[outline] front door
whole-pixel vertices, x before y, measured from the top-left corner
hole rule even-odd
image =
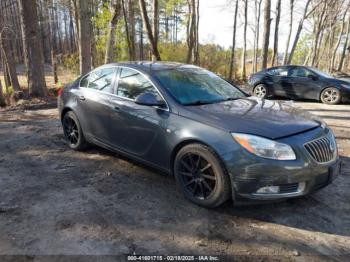
[[[159,138],[163,136],[160,132],[165,132],[165,122],[168,122],[169,112],[167,108],[160,108],[149,106],[138,105],[134,101],[137,96],[145,92],[153,92],[159,99],[163,99],[148,78],[139,72],[129,68],[121,67],[119,74],[116,95],[111,97],[110,101],[110,105],[114,113],[111,118],[113,125],[110,131],[110,142],[113,146],[126,152],[147,159],[147,153],[154,149],[154,146],[159,146]]]
[[[268,74],[269,74],[272,80],[274,95],[279,96],[283,96],[283,97],[287,96],[287,92],[286,90],[290,87],[291,83],[291,79],[288,75],[288,68],[286,67],[275,67],[277,68],[272,68],[268,70]]]
[[[293,85],[292,89],[288,90],[290,95],[294,95],[298,98],[313,99],[318,96],[314,94],[319,94],[319,87],[316,75],[307,69],[302,67],[293,67],[289,72],[290,77],[293,79]]]

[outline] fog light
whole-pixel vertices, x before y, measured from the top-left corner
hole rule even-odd
[[[304,191],[306,187],[306,183],[304,182],[300,182],[298,187],[298,191],[301,192],[303,192]]]
[[[279,186],[266,186],[268,187],[263,187],[256,191],[256,193],[264,194],[268,194],[279,193]]]

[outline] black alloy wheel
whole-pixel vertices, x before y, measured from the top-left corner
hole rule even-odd
[[[63,121],[64,133],[67,140],[68,140],[70,144],[75,145],[78,143],[79,139],[79,133],[77,125],[72,118],[68,117],[65,117]]]
[[[68,142],[69,147],[75,150],[82,150],[86,148],[87,147],[87,143],[84,136],[79,122],[75,114],[71,111],[68,111],[64,116],[62,121],[63,127],[64,135]]]
[[[195,198],[202,199],[207,199],[212,194],[214,189],[216,185],[216,176],[210,163],[200,155],[195,153],[188,153],[182,157],[180,165],[180,174],[184,182],[185,189],[189,191]]]
[[[230,180],[225,168],[215,152],[205,145],[199,144],[190,144],[181,149],[176,156],[174,166],[174,172],[177,183],[186,197],[191,201],[202,206],[209,207],[215,207],[221,204],[229,198],[231,190],[230,185]]]

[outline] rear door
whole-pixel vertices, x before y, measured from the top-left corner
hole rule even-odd
[[[90,135],[99,140],[104,141],[108,140],[108,129],[111,124],[110,121],[110,97],[114,92],[114,84],[117,67],[106,67],[101,69],[97,69],[91,72],[86,80],[84,79],[83,85],[87,87],[81,87],[81,93],[79,97],[80,108],[83,112],[84,124],[84,129],[87,130]]]

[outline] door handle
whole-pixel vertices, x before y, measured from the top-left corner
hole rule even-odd
[[[79,96],[79,98],[81,101],[85,101],[86,100],[84,96]]]
[[[118,106],[114,106],[113,109],[114,111],[119,112],[120,111],[120,107]]]

